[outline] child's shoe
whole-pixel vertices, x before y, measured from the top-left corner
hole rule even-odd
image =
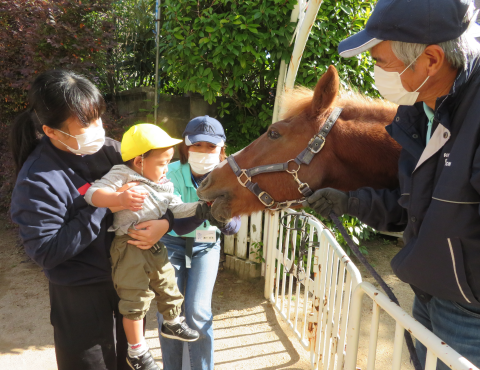
[[[196,341],[199,337],[199,333],[195,330],[191,329],[187,324],[184,317],[180,317],[180,321],[174,324],[170,324],[164,321],[162,325],[161,331],[161,335],[167,338],[176,339],[182,341],[188,342],[192,342]]]
[[[133,357],[130,357],[127,353],[127,362],[130,367],[135,370],[160,370],[160,369],[155,362],[149,350],[142,355]]]

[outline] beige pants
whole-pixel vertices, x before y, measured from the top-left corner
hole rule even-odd
[[[166,320],[174,319],[179,315],[183,301],[183,296],[177,287],[174,268],[169,261],[167,250],[164,244],[155,254],[150,250],[142,250],[126,242],[132,238],[127,235],[115,236],[111,246],[112,272],[114,286],[120,298],[119,311],[125,317],[132,320],[139,320],[143,319],[150,306],[151,300],[156,299],[158,310]]]

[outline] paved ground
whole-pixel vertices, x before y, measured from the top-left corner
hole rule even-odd
[[[261,281],[244,282],[229,273],[220,271],[214,292],[213,304],[215,335],[215,369],[309,369],[308,355],[298,343],[293,334],[263,297],[263,286]],[[0,369],[19,370],[29,370],[34,369],[51,370],[56,369],[53,341],[53,332],[49,319],[48,284],[40,268],[30,261],[19,245],[14,233],[5,228],[5,223],[0,221]],[[371,245],[371,259],[390,285],[394,287],[402,305],[410,308],[412,295],[409,289],[391,274],[389,270],[388,261],[399,249],[390,245],[383,246],[381,240]],[[390,364],[394,322],[383,316],[380,331],[380,342],[377,358],[376,369],[387,369]],[[152,308],[147,317],[147,339],[155,357],[161,366],[161,353],[157,336],[155,313]],[[371,314],[371,303],[365,300],[363,307],[363,319],[361,347],[358,364],[364,370],[368,335],[368,325]],[[402,369],[412,369],[405,354]]]

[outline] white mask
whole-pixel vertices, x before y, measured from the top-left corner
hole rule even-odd
[[[69,136],[74,137],[77,141],[78,149],[71,148],[60,140],[59,141],[66,146],[68,150],[75,154],[85,155],[89,155],[93,154],[97,152],[101,149],[104,144],[105,140],[105,130],[104,130],[100,119],[100,125],[96,127],[88,128],[84,134],[74,136],[64,132],[60,130],[57,130]]]
[[[418,90],[424,85],[429,78],[428,75],[424,82],[414,91],[410,92],[403,87],[400,76],[415,62],[416,58],[402,73],[394,72],[388,72],[375,65],[374,70],[375,86],[384,98],[398,105],[413,105],[416,101],[419,94]]]
[[[198,174],[202,175],[207,173],[213,170],[220,162],[219,157],[221,147],[217,147],[217,152],[213,153],[207,153],[195,152],[189,151],[188,155],[188,162],[190,165],[192,171]]]

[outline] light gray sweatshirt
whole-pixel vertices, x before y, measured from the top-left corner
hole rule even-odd
[[[155,183],[147,179],[125,165],[115,165],[109,172],[100,179],[95,181],[85,194],[85,199],[88,204],[95,206],[92,202],[92,196],[95,191],[99,189],[108,189],[114,192],[129,182],[139,182],[140,184],[132,188],[144,192],[148,194],[143,204],[143,209],[135,212],[127,209],[114,213],[114,219],[113,224],[108,231],[115,231],[116,235],[123,235],[127,233],[129,228],[133,227],[137,224],[145,221],[158,219],[163,216],[167,209],[170,209],[176,218],[184,218],[194,216],[198,202],[190,203],[183,203],[180,197],[173,194],[174,186],[166,177],[162,183]]]

